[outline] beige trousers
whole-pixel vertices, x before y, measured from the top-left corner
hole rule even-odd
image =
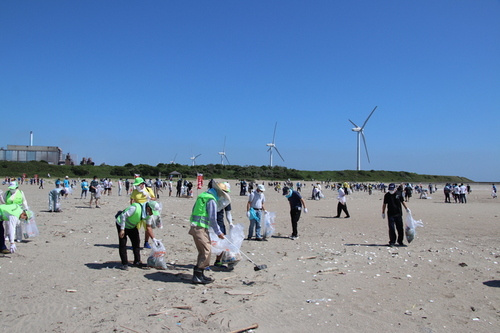
[[[193,236],[194,243],[198,251],[197,264],[198,269],[204,269],[210,265],[211,243],[209,234],[208,229],[201,227],[195,226],[191,226],[191,227],[188,233]]]

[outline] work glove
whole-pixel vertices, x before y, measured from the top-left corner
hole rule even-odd
[[[407,207],[406,212],[409,214],[411,214],[411,210],[408,208]]]
[[[155,247],[159,247],[160,245],[160,241],[158,239],[154,238],[152,239],[153,243],[157,246]]]
[[[308,212],[307,208],[304,208],[304,213],[308,213]]]
[[[234,224],[232,223],[229,224],[230,229],[232,229],[234,226]]]
[[[381,215],[384,220],[386,218],[386,214],[384,213],[381,214]]]
[[[249,219],[250,217],[250,211],[247,211],[247,214],[246,214]]]
[[[10,251],[11,253],[15,253],[17,249],[16,245],[15,243],[11,243],[10,247]]]

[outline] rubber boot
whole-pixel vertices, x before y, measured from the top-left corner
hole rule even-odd
[[[199,269],[196,265],[193,270],[193,274],[192,283],[195,284],[207,284],[213,282],[213,280],[204,276],[203,274],[203,270]]]
[[[204,270],[201,270],[202,277],[206,284],[207,283],[211,283],[215,280],[212,278],[208,277],[204,275]]]

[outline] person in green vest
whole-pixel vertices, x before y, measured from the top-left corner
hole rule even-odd
[[[20,224],[20,220],[27,220],[28,216],[31,212],[22,209],[19,205],[15,204],[2,204],[0,207],[0,249],[1,253],[12,253],[16,252],[17,248],[15,244],[14,237],[16,226]],[[5,244],[5,238],[4,221],[6,222],[8,239],[10,243],[10,247],[8,250]]]
[[[8,191],[3,194],[0,198],[0,204],[16,204],[20,206],[23,210],[29,210],[29,207],[23,191],[20,190],[17,181],[13,181],[9,183]],[[22,238],[22,231],[20,223],[16,228],[15,233],[15,241],[21,242]]]
[[[213,187],[202,193],[198,196],[194,205],[190,219],[191,226],[189,233],[193,238],[196,247],[198,252],[197,263],[193,270],[193,274],[192,283],[197,284],[205,284],[213,282],[213,279],[204,275],[205,268],[210,265],[211,243],[209,232],[209,227],[211,227],[215,233],[220,239],[224,239],[225,235],[220,229],[217,222],[218,202],[223,202],[226,197],[223,191],[219,188],[218,184],[214,182]]]
[[[116,216],[116,225],[119,237],[119,253],[122,265],[120,268],[123,270],[128,270],[128,266],[129,264],[127,254],[127,237],[131,240],[133,253],[134,257],[133,266],[141,268],[145,266],[141,263],[140,252],[140,242],[139,227],[145,222],[143,216],[146,215],[146,218],[152,215],[154,210],[159,210],[159,204],[154,201],[150,201],[144,205],[137,203],[133,203],[124,210],[117,213]],[[154,236],[151,225],[146,225],[146,232],[155,243],[157,241]],[[142,214],[144,209],[146,210],[146,214]]]

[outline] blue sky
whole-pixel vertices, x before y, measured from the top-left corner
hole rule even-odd
[[[0,111],[4,130],[0,133],[0,146],[11,144],[29,144],[29,132],[34,131],[34,145],[58,146],[68,153],[111,165],[168,163],[176,157],[176,163],[191,164],[190,156],[200,154],[197,164],[220,164],[220,154],[226,136],[226,153],[232,165],[269,165],[266,143],[272,142],[274,126],[277,121],[276,144],[285,162],[274,154],[274,164],[301,170],[335,170],[356,169],[356,137],[348,118],[360,126],[374,107],[379,106],[364,128],[371,162],[362,151],[362,170],[387,170],[468,177],[475,181],[499,181],[500,152],[498,134],[500,117],[500,0],[453,0],[421,1],[398,0],[310,1],[90,1],[0,1]]]

